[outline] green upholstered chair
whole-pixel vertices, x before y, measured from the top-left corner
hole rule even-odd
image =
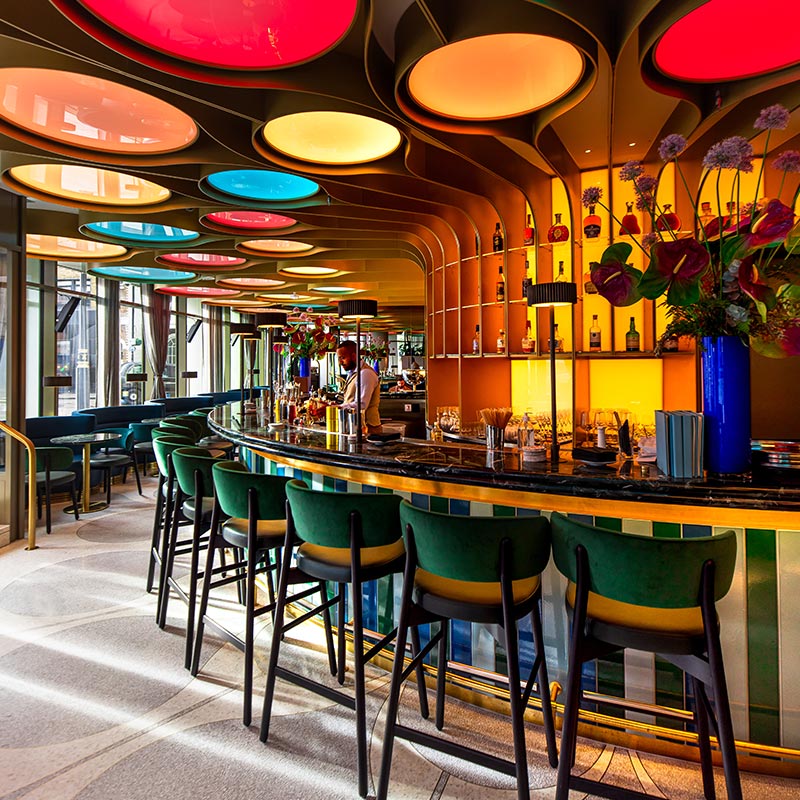
[[[104,483],[106,494],[106,503],[110,505],[111,499],[111,483],[112,473],[116,470],[121,470],[123,483],[126,481],[128,467],[132,467],[134,471],[138,493],[143,496],[138,465],[134,457],[134,445],[133,432],[129,427],[103,428],[102,433],[115,433],[120,435],[120,439],[112,442],[100,444],[93,447],[90,462],[91,469],[101,471],[104,477]]]
[[[74,456],[72,449],[68,447],[44,446],[35,448],[36,460],[36,471],[35,475],[38,519],[42,517],[42,502],[44,498],[46,533],[51,533],[51,500],[53,488],[65,489],[69,491],[72,503],[72,509],[76,520],[79,520],[79,506],[77,500],[76,487],[77,473],[72,469]]]
[[[176,432],[181,432],[192,437],[196,441],[200,438],[202,430],[202,424],[193,420],[189,420],[175,417],[171,417],[159,423],[159,429]]]
[[[275,597],[271,572],[276,568],[271,559],[273,553],[277,556],[285,543],[286,529],[286,499],[285,488],[288,478],[250,472],[242,462],[224,461],[213,465],[212,472],[216,499],[222,514],[229,519],[211,533],[202,585],[192,668],[192,675],[198,674],[205,623],[209,624],[229,642],[244,652],[244,691],[243,724],[248,726],[252,718],[253,653],[255,618],[275,609]],[[208,613],[210,589],[239,581],[243,571],[245,578],[245,631],[243,637],[225,628]],[[226,568],[214,566],[215,552],[229,546],[237,554],[245,554]],[[256,608],[256,575],[266,573],[268,578],[269,602]],[[335,675],[336,667],[329,614],[327,608],[323,616],[325,624],[331,670]],[[322,604],[326,599],[324,582],[319,583],[291,597],[288,601],[297,600],[319,592]],[[229,569],[234,575],[225,574]]]
[[[148,462],[154,460],[154,452],[152,442],[152,431],[156,428],[159,423],[151,423],[133,422],[128,425],[133,435],[133,457],[138,467],[140,464],[145,475]]]
[[[403,653],[409,631],[423,624],[438,623],[438,631],[407,668],[399,657],[393,665],[377,799],[385,800],[388,790],[394,739],[398,736],[451,754],[516,777],[518,798],[528,800],[529,790],[524,714],[537,677],[549,762],[556,767],[558,759],[541,625],[541,574],[550,559],[550,525],[545,517],[474,517],[428,512],[403,501],[400,510],[407,552],[396,649]],[[501,626],[507,660],[514,760],[506,760],[397,723],[400,690],[412,667],[438,644],[437,699],[435,721],[437,729],[443,729],[446,666],[448,661],[448,621],[454,619]],[[521,691],[517,621],[528,615],[531,619],[535,657],[525,688]]]
[[[194,434],[189,429],[177,427],[164,427],[160,426],[151,430],[151,439],[154,441],[160,438],[166,438],[175,439],[180,438],[188,445],[193,445],[196,441]]]
[[[365,798],[367,791],[367,739],[365,705],[366,700],[364,665],[395,638],[396,629],[365,651],[362,615],[362,584],[403,570],[405,555],[400,526],[399,511],[400,497],[395,495],[327,492],[312,490],[301,481],[293,480],[286,485],[287,503],[287,530],[279,583],[260,734],[262,742],[268,738],[275,683],[277,675],[356,710],[358,785],[359,795]],[[354,697],[319,685],[278,665],[281,642],[284,632],[297,621],[287,624],[284,620],[288,586],[297,583],[316,582],[322,580],[338,584],[338,594],[310,613],[316,613],[338,603],[338,681],[344,683],[345,657],[345,587],[350,584],[353,610]],[[417,673],[421,688],[421,703],[424,703],[424,681],[421,664]],[[296,567],[292,567],[290,555],[296,544]],[[418,651],[419,637],[411,643]],[[422,709],[427,716],[427,704]]]
[[[730,800],[741,800],[742,794],[734,741],[715,603],[729,591],[734,571],[737,545],[732,529],[716,536],[686,539],[663,539],[617,532],[585,524],[555,513],[551,517],[554,561],[568,581],[566,601],[572,624],[562,742],[556,798],[566,800],[570,789],[592,795],[641,798],[643,794],[572,775],[581,697],[581,673],[584,662],[627,648],[653,652],[677,665],[690,676],[695,696],[694,720],[698,736],[704,794],[710,800],[716,797],[709,739],[709,722],[716,730]],[[712,690],[714,705],[713,709],[705,687]]]
[[[219,521],[218,506],[215,505],[212,467],[220,458],[207,448],[193,447],[181,447],[171,453],[172,466],[177,484],[177,490],[173,508],[172,524],[167,528],[169,541],[163,584],[160,588],[162,594],[159,627],[165,627],[169,600],[170,588],[187,604],[186,640],[184,666],[190,670],[194,642],[197,583],[202,574],[199,569],[200,551],[208,545],[208,538],[203,538]],[[178,535],[178,522],[181,514],[193,523],[189,550],[190,560],[187,591],[173,576],[175,556],[179,544]]]

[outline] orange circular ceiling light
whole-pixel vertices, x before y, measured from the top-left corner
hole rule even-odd
[[[310,111],[282,116],[267,123],[262,130],[262,136],[271,147],[289,157],[318,164],[343,165],[366,163],[383,158],[396,150],[402,141],[398,128],[374,118],[357,114],[333,111]]]
[[[283,267],[278,270],[280,274],[292,277],[312,278],[319,277],[328,277],[341,273],[337,268],[315,265],[298,265],[296,266],[289,266]]]
[[[316,299],[313,295],[293,293],[290,294],[286,293],[266,293],[258,295],[259,299],[285,303],[285,304],[300,303],[311,300]]]
[[[189,116],[164,101],[124,85],[87,75],[51,69],[12,67],[0,69],[0,117],[12,125],[52,141],[95,151],[142,154],[174,152],[190,145],[198,136],[198,127]]]
[[[269,289],[279,287],[285,285],[286,281],[271,278],[251,277],[232,277],[217,280],[217,285],[233,288],[237,288],[243,291],[258,291],[264,289]]]
[[[26,234],[26,251],[28,256],[57,258],[63,260],[90,261],[117,257],[127,253],[127,249],[119,245],[110,244],[90,240],[44,234]]]
[[[302,242],[291,240],[269,239],[257,239],[242,242],[240,247],[259,252],[282,254],[307,252],[313,249],[314,245]]]
[[[31,164],[11,168],[9,172],[12,178],[21,184],[40,193],[64,200],[70,200],[84,204],[134,207],[158,204],[168,199],[171,194],[169,190],[152,182],[119,172],[86,166],[63,164]]]
[[[584,58],[575,46],[565,41],[542,35],[523,33],[503,33],[471,38],[441,47],[422,57],[411,70],[408,80],[408,88],[412,97],[420,106],[437,115],[460,120],[493,120],[518,116],[548,105],[566,94],[577,84],[584,70]]]

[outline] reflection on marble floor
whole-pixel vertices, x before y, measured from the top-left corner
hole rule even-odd
[[[142,499],[130,485],[115,486],[111,509],[78,522],[55,507],[53,534],[40,536],[40,549],[27,553],[22,541],[0,550],[0,797],[4,800],[154,800],[208,800],[270,796],[301,800],[313,798],[356,798],[354,721],[351,711],[279,680],[269,744],[259,743],[257,730],[270,630],[266,620],[257,640],[254,723],[249,730],[240,725],[242,654],[207,633],[200,676],[193,679],[182,665],[184,605],[174,601],[166,631],[154,625],[155,597],[143,591],[156,484],[150,477]],[[395,744],[390,800],[510,800],[516,795],[512,779],[399,740]],[[577,758],[577,769],[661,797],[690,800],[701,796],[699,771],[695,765],[582,741]],[[507,718],[448,699],[445,735],[498,754],[509,755]],[[379,766],[388,676],[376,667],[368,672],[371,780],[373,792]],[[318,678],[326,674],[324,657],[316,647],[317,627],[305,625],[290,634],[311,637],[311,641],[288,640],[280,660]],[[556,772],[547,765],[541,729],[527,726],[532,798],[553,798]],[[800,782],[743,774],[745,797],[781,800],[800,796]],[[404,723],[434,730],[431,722],[419,720],[414,685],[404,691],[400,714]],[[213,613],[239,626],[242,614],[230,598],[216,600]],[[724,798],[724,783],[718,775],[719,796]]]

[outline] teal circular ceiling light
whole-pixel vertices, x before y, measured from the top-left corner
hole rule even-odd
[[[197,275],[193,272],[158,268],[115,265],[117,266],[100,266],[90,269],[89,273],[99,277],[135,283],[179,284],[188,283],[196,279]]]
[[[200,237],[200,233],[190,230],[158,224],[120,220],[87,223],[81,227],[85,232],[128,243],[167,244],[183,243],[196,240]]]
[[[319,184],[306,178],[292,174],[268,170],[243,169],[219,172],[208,175],[205,179],[210,187],[231,197],[241,200],[272,202],[292,201],[306,199],[316,194],[320,189]]]

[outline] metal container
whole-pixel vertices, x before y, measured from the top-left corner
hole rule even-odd
[[[489,450],[501,450],[504,446],[504,428],[496,426],[488,425],[486,427],[486,445]]]

